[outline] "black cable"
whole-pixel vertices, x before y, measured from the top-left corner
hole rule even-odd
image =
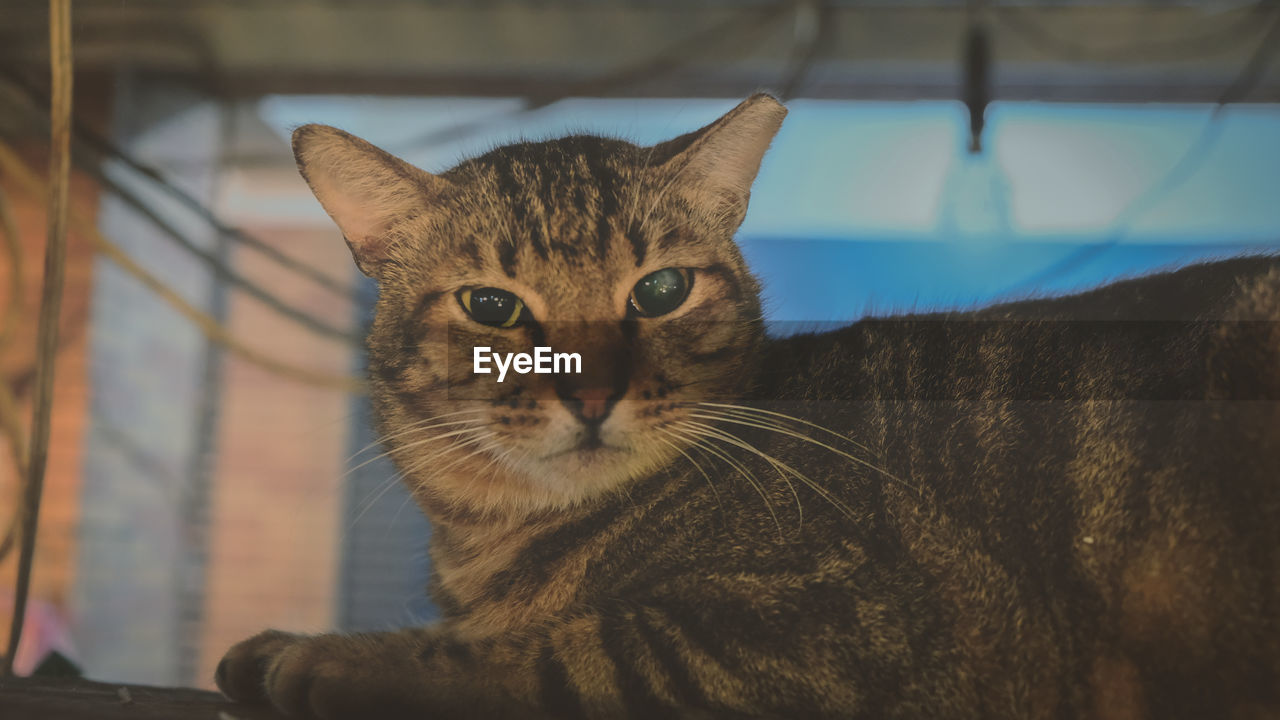
[[[281,315],[318,334],[351,344],[359,345],[363,341],[358,335],[334,325],[287,304],[270,291],[244,277],[229,267],[223,259],[199,247],[136,194],[106,173],[97,162],[85,159],[84,153],[75,152],[72,159],[77,166],[96,180],[101,186],[149,221],[183,249],[203,262],[215,276],[250,295]],[[77,149],[82,145],[80,138],[74,138]]]
[[[991,100],[991,60],[990,45],[986,28],[981,22],[972,22],[967,30],[962,60],[964,70],[961,83],[963,89],[962,98],[969,117],[969,138],[968,151],[971,155],[983,152],[982,143],[986,112]]]
[[[779,98],[784,102],[791,100],[796,96],[807,80],[813,65],[830,40],[833,28],[830,2],[825,0],[799,0],[796,4],[796,32],[795,41],[790,55],[789,66],[779,87]]]
[[[240,290],[260,301],[276,312],[316,333],[358,346],[363,340],[357,335],[312,316],[303,311],[288,305],[273,294],[234,271],[212,253],[199,247],[132,192],[113,179],[93,162],[77,163],[106,189],[168,236],[186,251],[201,260],[218,277]]]
[[[73,133],[81,144],[99,155],[113,159],[153,182],[163,191],[206,222],[220,234],[238,243],[254,249],[283,267],[298,274],[343,297],[350,297],[354,291],[351,286],[314,267],[289,256],[267,243],[226,223],[196,198],[165,178],[161,172],[134,159],[123,150],[95,131],[78,118],[73,118]],[[33,108],[42,111],[47,104],[45,93],[8,68],[0,67],[0,76],[26,96]]]
[[[577,95],[603,95],[682,67],[688,60],[704,52],[710,43],[728,36],[740,25],[754,31],[764,27],[791,6],[791,2],[781,2],[738,15],[723,23],[694,34],[644,63],[575,84],[569,92],[547,98],[529,97],[517,114],[534,110]],[[258,250],[282,265],[345,297],[352,291],[317,270],[287,256],[276,249],[223,222],[197,199],[171,183],[157,170],[139,162],[79,120],[75,120],[73,127],[78,143],[98,154],[115,160],[157,184],[161,189],[198,215],[224,236]],[[347,342],[360,343],[358,337],[287,305],[270,293],[232,270],[212,255],[194,244],[135,194],[111,178],[94,163],[80,162],[81,166],[110,191],[189,252],[203,261],[220,278],[251,295],[282,315],[318,333]],[[39,109],[44,93],[10,70],[0,67],[0,76],[23,93],[34,109]],[[481,123],[466,123],[434,132],[415,143],[419,148],[424,140],[432,144],[473,131]]]
[[[520,106],[508,112],[482,120],[462,122],[432,131],[385,149],[395,154],[411,153],[463,138],[488,125],[507,121],[573,97],[603,97],[681,69],[686,63],[704,53],[729,36],[745,44],[760,30],[767,27],[794,5],[788,0],[744,11],[724,22],[697,32],[672,44],[656,55],[635,65],[599,76],[572,83],[556,94],[540,97],[534,92],[521,99]],[[743,36],[733,37],[741,29]]]
[[[1192,176],[1202,165],[1220,134],[1222,113],[1228,105],[1246,98],[1264,76],[1273,57],[1280,48],[1280,3],[1276,3],[1274,16],[1258,45],[1235,78],[1220,94],[1203,129],[1167,174],[1124,209],[1113,222],[1107,237],[1101,242],[1083,247],[1006,290],[998,297],[1009,297],[1032,291],[1082,266],[1122,241],[1134,222]]]
[[[1243,35],[1258,27],[1259,15],[1276,4],[1276,0],[1257,0],[1248,10],[1229,24],[1180,38],[1160,38],[1141,43],[1129,43],[1125,45],[1109,47],[1089,46],[1061,36],[1031,18],[1027,8],[997,3],[992,5],[995,19],[1022,36],[1032,46],[1046,49],[1072,62],[1113,62],[1151,59],[1155,56],[1172,56],[1176,58],[1199,57],[1229,50],[1238,46]]]

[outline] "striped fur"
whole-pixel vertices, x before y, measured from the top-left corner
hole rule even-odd
[[[371,377],[384,443],[433,525],[434,595],[446,617],[439,625],[397,632],[303,637],[269,631],[232,647],[218,671],[218,684],[229,696],[303,717],[811,718],[1280,718],[1280,259],[1240,258],[1116,283],[1074,296],[1018,302],[973,312],[875,319],[779,341],[763,336],[758,290],[732,240],[761,157],[785,112],[768,96],[756,96],[708,127],[651,149],[589,136],[503,147],[433,177],[336,130],[304,126],[294,138],[302,172],[346,235],[359,266],[381,281],[378,315],[370,336]],[[559,378],[519,375],[500,385],[470,374],[470,349],[479,343],[509,352],[543,344],[582,353],[622,395],[599,432],[605,449],[583,449],[584,429],[557,393]],[[663,318],[626,319],[625,294],[639,277],[662,267],[694,268],[693,290],[682,308]],[[453,294],[462,286],[499,286],[523,298],[535,321],[510,331],[470,323]]]

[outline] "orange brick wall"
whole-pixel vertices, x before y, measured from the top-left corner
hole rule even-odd
[[[229,645],[267,627],[307,632],[333,629],[342,520],[344,459],[347,455],[350,397],[344,393],[305,385],[276,375],[227,354],[223,367],[223,387],[211,505],[203,633],[195,680],[208,687],[218,660]],[[227,323],[234,334],[274,357],[337,376],[353,372],[354,348],[313,334],[241,293],[231,295]],[[239,249],[234,256],[235,268],[276,292],[282,299],[342,327],[355,324],[352,303],[283,270],[254,251]],[[341,277],[352,268],[349,253],[334,229],[257,228],[252,232],[289,254]]]
[[[230,644],[267,626],[302,631],[321,631],[334,626],[344,498],[343,471],[348,449],[351,398],[342,392],[309,387],[269,373],[228,353],[223,355],[209,510],[203,605],[198,624],[195,684],[207,686],[220,655]],[[89,328],[94,256],[90,239],[71,233],[50,453],[31,597],[67,621],[75,601],[85,454],[91,402]],[[0,349],[0,379],[17,393],[23,424],[29,423],[36,310],[39,301],[45,234],[44,199],[21,191],[12,180],[0,176],[0,185],[16,214],[23,251],[24,303],[21,324],[11,341]],[[228,294],[227,328],[238,338],[274,357],[337,376],[353,372],[355,348],[308,332],[243,294],[233,291]],[[235,248],[230,259],[237,272],[267,287],[289,303],[340,325],[354,325],[352,303],[297,277],[253,251]],[[250,228],[284,251],[339,276],[352,273],[350,256],[333,228]],[[14,517],[18,485],[9,448],[0,438],[0,524]],[[92,179],[77,173],[73,180],[73,204],[86,218],[95,219],[101,194]],[[16,557],[0,560],[0,639],[5,635]],[[48,146],[32,139],[19,148],[25,160],[44,174]],[[0,304],[7,302],[9,259],[0,251]],[[101,101],[95,114],[105,118],[107,102]],[[106,99],[108,88],[99,83],[97,93]]]
[[[50,433],[50,445],[32,578],[31,599],[66,620],[75,576],[82,470],[90,393],[88,327],[94,256],[91,239],[71,230],[68,237],[68,250]],[[36,335],[46,240],[46,198],[23,191],[16,182],[0,173],[0,186],[15,217],[22,253],[20,262],[23,281],[22,310],[16,331],[0,350],[0,380],[16,395],[22,424],[29,438]],[[106,77],[77,76],[74,104],[77,117],[90,127],[104,128],[111,109],[112,84]],[[10,444],[0,437],[0,533],[16,518],[19,485]],[[100,186],[84,173],[73,170],[70,198],[75,211],[91,221],[96,218],[100,197]],[[0,562],[0,619],[6,638],[18,556],[16,550]],[[46,139],[36,137],[19,140],[15,149],[43,179],[47,174],[48,148]],[[0,308],[9,302],[11,257],[0,251]],[[39,659],[19,655],[20,669]]]
[[[32,597],[65,609],[74,574],[82,456],[89,398],[87,328],[92,277],[93,252],[89,239],[72,232],[69,239],[65,294],[63,300],[49,454],[33,575]],[[23,305],[17,332],[0,351],[0,379],[17,395],[24,427],[29,437],[37,316],[42,284],[46,226],[44,198],[25,193],[12,180],[0,177],[0,184],[14,212],[22,247]],[[7,524],[15,515],[18,485],[10,446],[0,442],[0,521]],[[72,203],[85,217],[94,218],[100,190],[92,180],[77,173],[72,180]],[[0,563],[0,596],[10,596],[16,571],[16,551]],[[21,149],[24,159],[43,173],[47,162],[47,149],[31,142]],[[10,258],[0,256],[0,303],[8,302]],[[8,608],[8,602],[0,599],[0,608]],[[7,613],[3,613],[4,627],[8,627]]]

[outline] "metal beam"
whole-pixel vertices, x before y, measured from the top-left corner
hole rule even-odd
[[[778,85],[791,57],[795,28],[791,5],[657,2],[423,3],[402,0],[256,3],[197,0],[182,2],[80,0],[77,5],[77,56],[82,68],[105,69],[126,64],[138,71],[178,77],[228,95],[244,97],[270,93],[352,93],[490,96],[534,95],[731,96]],[[1216,100],[1249,60],[1280,8],[1275,4],[1206,3],[1167,4],[1079,3],[1044,5],[989,3],[996,69],[996,98],[1021,100],[1202,102]],[[798,91],[801,96],[860,99],[954,98],[957,89],[959,44],[970,16],[965,3],[843,3],[826,10],[827,37]],[[22,0],[0,31],[0,62],[35,65],[43,58],[42,25],[23,9],[37,4]],[[660,71],[639,75],[624,85],[592,90],[591,79],[645,66],[674,47],[681,51]],[[1280,72],[1273,68],[1261,77],[1246,101],[1280,102]],[[760,24],[743,21],[777,9]]]

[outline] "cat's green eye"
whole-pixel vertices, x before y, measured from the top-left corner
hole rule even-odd
[[[507,328],[513,327],[523,321],[526,316],[525,304],[515,295],[508,291],[491,287],[460,290],[457,297],[464,310],[477,322],[494,327]]]
[[[679,268],[665,268],[645,276],[633,288],[629,299],[630,311],[642,317],[655,317],[667,314],[680,306],[687,297],[692,285],[692,276],[688,270]]]

